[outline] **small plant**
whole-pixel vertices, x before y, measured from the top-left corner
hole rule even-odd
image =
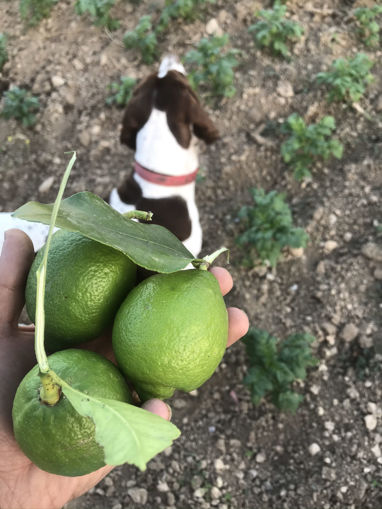
[[[6,36],[2,33],[0,33],[0,72],[7,61],[8,60],[7,45],[7,40]]]
[[[19,9],[21,17],[25,23],[29,26],[34,26],[38,24],[42,19],[48,17],[53,7],[59,0],[20,0]]]
[[[208,3],[214,3],[216,0],[165,0],[165,6],[162,12],[156,27],[156,33],[160,33],[166,30],[171,20],[173,19],[192,20],[196,18],[198,13],[203,6]]]
[[[292,216],[289,206],[285,202],[285,195],[272,191],[267,194],[261,189],[252,188],[251,191],[255,206],[243,206],[238,215],[239,219],[244,223],[245,231],[240,235],[236,239],[237,244],[247,252],[244,262],[245,265],[252,266],[259,260],[263,263],[269,263],[273,268],[277,263],[283,250],[286,246],[295,248],[305,247],[308,240],[308,236],[303,229],[293,227]]]
[[[152,28],[151,17],[149,14],[141,17],[136,28],[132,31],[126,32],[123,38],[123,43],[127,49],[138,49],[141,54],[142,61],[147,64],[153,63],[157,57],[158,50],[157,48],[158,42],[155,34]]]
[[[334,118],[330,116],[325,116],[316,124],[306,125],[302,117],[295,113],[288,117],[282,126],[282,132],[291,135],[281,146],[281,153],[284,161],[293,168],[293,174],[296,180],[300,181],[305,178],[310,178],[311,174],[309,167],[313,165],[316,159],[320,157],[326,161],[331,155],[341,160],[343,153],[343,145],[336,139],[331,138],[332,131],[336,128]]]
[[[113,6],[115,4],[115,0],[76,0],[75,6],[75,10],[77,14],[82,15],[86,14],[90,16],[96,26],[103,26],[111,30],[116,30],[119,26],[119,20],[113,19],[110,15],[110,10]]]
[[[106,102],[109,106],[114,104],[120,107],[126,106],[130,99],[137,81],[135,78],[127,77],[121,77],[119,82],[112,82],[108,87],[113,94],[106,98]]]
[[[334,61],[330,70],[326,72],[321,72],[317,74],[316,78],[319,84],[324,83],[330,87],[328,98],[329,102],[342,100],[346,101],[357,102],[363,95],[366,89],[366,85],[373,81],[373,75],[369,72],[374,63],[363,53],[358,53],[353,59],[345,59],[341,58]]]
[[[18,87],[14,87],[3,94],[4,100],[4,105],[1,116],[7,119],[12,118],[21,121],[24,127],[31,127],[35,124],[36,120],[35,112],[39,109],[39,103],[38,98],[31,96],[27,90]]]
[[[379,36],[380,26],[375,19],[378,16],[382,14],[382,5],[376,5],[370,8],[366,7],[361,7],[354,10],[354,15],[357,21],[358,27],[358,34],[365,44],[365,45],[370,47],[374,47],[379,45]]]
[[[250,389],[252,402],[258,406],[263,398],[267,398],[281,411],[294,413],[303,399],[302,395],[293,390],[293,383],[297,380],[304,380],[306,376],[306,371],[308,367],[317,365],[318,360],[312,356],[311,343],[316,339],[308,333],[298,333],[290,335],[282,341],[270,335],[267,331],[255,328],[251,328],[243,340],[249,360],[249,368],[243,382]]]
[[[261,20],[249,27],[249,33],[253,35],[255,43],[260,47],[269,47],[274,54],[289,58],[290,54],[287,44],[296,41],[301,38],[304,30],[299,24],[291,20],[285,19],[287,7],[279,2],[276,2],[272,10],[261,10],[256,14]]]
[[[235,96],[236,90],[234,86],[234,69],[239,63],[235,56],[240,52],[235,49],[230,49],[224,52],[223,49],[229,42],[228,35],[216,36],[208,38],[202,38],[195,49],[188,52],[185,56],[185,62],[191,66],[191,70],[187,76],[193,88],[197,89],[201,86],[205,86],[212,90],[210,95],[229,97]]]

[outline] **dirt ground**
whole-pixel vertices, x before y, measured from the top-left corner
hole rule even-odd
[[[252,324],[282,338],[294,332],[309,332],[315,336],[314,351],[320,362],[297,388],[305,397],[296,415],[282,414],[265,402],[255,408],[242,381],[247,367],[244,345],[237,344],[229,350],[215,375],[194,394],[176,394],[171,401],[174,422],[183,434],[170,448],[150,462],[145,473],[127,465],[117,468],[89,493],[67,505],[67,509],[177,508],[264,509],[378,509],[382,508],[382,416],[381,401],[382,317],[382,239],[376,227],[382,220],[380,201],[382,186],[382,45],[369,52],[357,38],[350,12],[353,7],[374,2],[295,0],[287,2],[290,16],[305,26],[304,38],[294,46],[291,61],[281,60],[255,48],[247,31],[256,9],[269,6],[269,2],[216,0],[192,24],[175,24],[160,45],[161,53],[174,51],[182,57],[208,31],[211,22],[230,37],[231,45],[243,52],[235,75],[237,94],[208,110],[223,135],[213,147],[200,147],[202,177],[197,186],[197,198],[204,234],[203,255],[225,245],[231,249],[231,271],[236,284],[226,302],[244,308]],[[35,129],[23,129],[17,122],[0,119],[0,211],[11,211],[30,200],[53,202],[68,158],[64,153],[75,148],[79,155],[65,195],[86,189],[103,196],[131,169],[134,154],[118,142],[122,111],[105,105],[108,84],[121,76],[144,77],[156,67],[143,65],[135,51],[123,49],[122,40],[125,30],[134,28],[140,16],[164,6],[159,0],[143,1],[138,5],[119,0],[113,11],[122,26],[112,34],[75,15],[72,1],[60,0],[49,18],[27,31],[19,18],[17,1],[0,0],[0,32],[7,33],[9,60],[0,76],[0,89],[15,85],[26,87],[39,97],[41,107]],[[272,270],[254,271],[242,267],[235,238],[241,230],[236,215],[242,205],[251,203],[249,189],[254,186],[286,192],[297,225],[305,228],[311,239],[302,257],[288,259]],[[328,113],[336,117],[336,135],[345,146],[344,158],[315,165],[311,182],[297,183],[281,161],[279,125],[294,111],[311,123]],[[375,79],[357,108],[326,102],[324,89],[313,80],[316,73],[327,68],[334,58],[351,56],[363,50],[376,62],[372,70]]]

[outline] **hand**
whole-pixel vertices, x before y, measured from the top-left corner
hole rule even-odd
[[[86,492],[112,470],[112,466],[106,466],[88,475],[77,477],[67,477],[50,474],[41,470],[23,454],[13,436],[11,415],[14,396],[18,385],[24,376],[36,363],[34,351],[34,326],[18,326],[18,321],[24,302],[24,292],[27,275],[34,256],[33,245],[29,238],[19,230],[9,230],[6,235],[0,259],[0,430],[0,509],[59,509],[70,500]],[[245,334],[248,328],[248,320],[245,313],[236,308],[228,309],[230,323],[229,328],[228,346]],[[145,402],[144,408],[166,419],[170,419],[171,411],[163,401],[155,399]],[[225,269],[217,267],[210,270],[218,279],[223,295],[232,288],[232,278]]]

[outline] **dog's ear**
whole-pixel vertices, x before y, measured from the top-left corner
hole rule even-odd
[[[196,100],[192,97],[190,97],[190,101],[189,112],[191,122],[193,126],[194,133],[198,138],[202,139],[205,143],[210,144],[217,140],[220,136],[219,132],[207,113],[202,107],[197,98]]]
[[[120,142],[127,145],[130,149],[136,150],[136,137],[137,133],[147,121],[152,110],[154,98],[154,91],[156,84],[157,78],[156,74],[152,74],[136,87],[133,93],[133,95],[125,110],[122,122],[122,128],[120,138]]]

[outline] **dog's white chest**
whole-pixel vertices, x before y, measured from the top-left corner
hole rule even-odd
[[[196,138],[193,135],[189,148],[183,148],[177,141],[175,137],[169,129],[166,113],[154,108],[153,109],[148,120],[137,134],[136,141],[136,149],[135,158],[138,163],[144,167],[155,172],[170,175],[181,175],[190,173],[198,167],[198,159]]]

